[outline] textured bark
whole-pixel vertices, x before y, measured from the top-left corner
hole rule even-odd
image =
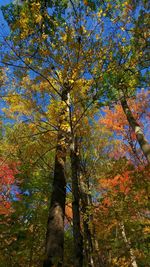
[[[129,124],[134,132],[135,132],[137,140],[140,146],[143,153],[147,159],[147,160],[150,164],[150,145],[146,139],[142,130],[140,126],[137,122],[133,116],[133,115],[128,105],[127,101],[124,96],[121,99],[121,103],[122,107],[127,119]]]
[[[94,254],[93,245],[92,239],[91,232],[89,228],[89,223],[88,219],[86,219],[83,221],[84,233],[84,248],[86,259],[85,258],[88,267],[96,267],[95,263],[95,259],[93,257]]]
[[[131,261],[131,265],[134,267],[138,267],[137,262],[136,264],[136,259],[132,248],[131,247],[130,243],[127,238],[126,236],[125,229],[123,222],[121,222],[120,225],[122,236],[125,244],[129,252]]]
[[[43,266],[44,267],[59,266],[59,267],[63,266],[63,258],[64,236],[64,217],[65,209],[66,187],[66,182],[64,169],[66,154],[66,149],[65,149],[62,141],[63,138],[61,134],[58,134],[58,143],[56,151],[55,162],[54,176],[53,185],[53,189],[51,199],[51,203],[49,213],[47,229],[46,238],[46,255]]]
[[[80,202],[79,191],[79,164],[78,157],[77,152],[78,154],[76,142],[73,142],[71,146],[71,159],[72,177],[72,188],[73,200],[72,204],[73,216],[73,229],[74,247],[74,253],[75,251],[74,260],[74,267],[82,267],[83,265],[83,240],[81,232],[80,221],[80,211],[79,204],[80,206],[79,200]]]
[[[65,164],[66,158],[66,148],[67,142],[66,137],[70,132],[69,127],[65,133],[62,129],[63,124],[68,121],[69,111],[68,107],[69,105],[69,92],[70,88],[62,87],[62,102],[64,101],[66,103],[66,107],[62,109],[59,119],[59,123],[60,127],[58,133],[57,145],[55,158],[55,162],[54,175],[50,207],[48,219],[47,230],[46,236],[45,259],[42,267],[53,267],[51,266],[59,267],[63,267],[64,243],[64,221],[65,211],[66,189]]]

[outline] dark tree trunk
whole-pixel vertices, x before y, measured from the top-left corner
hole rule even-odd
[[[83,173],[83,178],[81,175],[80,178],[80,187],[81,201],[83,216],[83,222],[84,238],[84,242],[85,260],[88,267],[95,267],[95,265],[93,257],[93,247],[92,236],[91,231],[89,227],[91,217],[89,209],[92,204],[91,201],[91,197],[89,193],[89,184],[86,178]]]
[[[133,116],[133,115],[128,105],[126,98],[124,97],[125,96],[121,97],[121,103],[122,107],[127,119],[129,124],[134,132],[135,132],[137,140],[143,153],[147,159],[147,160],[150,164],[150,145],[145,138],[144,134],[140,126],[137,122]]]
[[[89,228],[89,218],[87,209],[88,209],[88,205],[87,207],[85,210],[85,218],[87,215],[87,218],[85,219],[83,219],[84,236],[84,249],[86,256],[86,260],[85,258],[88,267],[96,267],[95,263],[95,259],[93,257],[94,254],[93,245],[91,232]]]
[[[75,139],[72,143],[71,148],[71,153],[70,155],[71,159],[72,179],[72,190],[73,200],[72,204],[73,216],[73,229],[74,247],[74,267],[82,267],[83,265],[83,240],[81,232],[80,217],[80,207],[79,184],[79,165],[78,152],[76,140]]]
[[[46,235],[45,258],[43,265],[43,267],[53,267],[51,266],[59,267],[63,267],[64,245],[64,221],[65,211],[66,189],[65,164],[66,158],[66,143],[67,145],[66,137],[69,131],[67,130],[66,134],[62,128],[63,124],[68,120],[68,102],[69,90],[62,88],[62,102],[66,102],[66,108],[63,107],[59,118],[59,127],[56,151],[55,160],[54,176],[52,190],[51,201],[48,219],[47,230]]]
[[[49,213],[47,229],[46,238],[46,256],[44,262],[43,267],[59,266],[59,267],[63,266],[63,258],[64,236],[64,217],[65,209],[66,187],[66,183],[64,167],[65,167],[66,150],[64,144],[63,146],[64,139],[63,141],[63,137],[59,132],[58,137],[58,142],[56,151],[55,162],[54,176],[53,185],[53,189],[51,197],[51,201]]]
[[[83,173],[83,178],[81,175],[80,184],[81,201],[82,207],[82,211],[84,215],[85,213],[85,217],[83,216],[84,239],[84,249],[86,256],[86,266],[91,267],[105,267],[105,261],[101,255],[100,256],[100,251],[99,251],[97,239],[94,229],[94,225],[93,224],[91,228],[89,223],[93,222],[93,216],[90,211],[90,207],[92,207],[92,200],[89,187],[89,182],[87,177],[86,179],[86,173],[84,177],[84,171]]]

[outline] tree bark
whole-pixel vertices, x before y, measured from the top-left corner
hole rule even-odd
[[[53,189],[51,197],[51,201],[49,213],[47,229],[46,238],[46,256],[44,262],[43,267],[59,266],[59,267],[63,266],[63,258],[64,236],[64,216],[65,210],[66,188],[65,169],[66,150],[65,146],[63,144],[64,141],[61,133],[58,133],[58,140],[55,159],[54,179],[53,182]]]
[[[66,189],[65,164],[66,158],[67,146],[67,142],[66,138],[70,131],[69,127],[65,133],[62,129],[63,124],[68,121],[69,111],[68,107],[69,105],[69,88],[62,88],[62,96],[61,100],[66,103],[66,107],[61,110],[59,121],[59,128],[57,141],[57,145],[55,159],[54,177],[53,182],[52,190],[51,201],[48,219],[47,229],[46,236],[45,257],[43,267],[53,267],[51,266],[63,267],[64,243],[64,223],[65,211]]]
[[[92,200],[92,196],[90,190],[89,175],[86,170],[86,169],[79,156],[80,168],[80,179],[79,184],[80,182],[80,188],[81,204],[83,215],[83,224],[84,240],[83,245],[84,243],[85,261],[86,266],[91,267],[105,267],[106,265],[100,252],[100,251],[97,240],[97,236],[96,236],[94,227],[93,223],[91,228],[89,223],[93,222],[93,213],[90,211],[90,207],[92,208],[93,205]]]
[[[126,99],[124,95],[122,98],[121,96],[121,103],[122,107],[127,119],[129,124],[134,132],[135,132],[137,140],[143,153],[147,159],[147,160],[150,164],[150,145],[146,139],[142,130],[140,126],[137,122],[133,116],[133,115],[129,107]]]
[[[70,155],[71,159],[72,179],[72,190],[73,200],[72,204],[73,216],[73,228],[74,248],[74,267],[82,267],[83,265],[83,240],[81,232],[80,214],[80,210],[79,206],[80,206],[79,200],[80,202],[79,191],[79,165],[77,144],[76,140],[73,140],[72,144],[71,145],[71,151]]]
[[[138,265],[137,265],[135,256],[131,247],[131,245],[126,236],[124,224],[122,221],[120,224],[120,227],[123,239],[126,246],[129,252],[131,261],[131,265],[134,267],[138,267]]]
[[[85,213],[85,219],[83,214],[83,221],[84,239],[84,244],[85,258],[87,265],[87,266],[91,267],[95,267],[95,259],[93,258],[94,252],[93,247],[92,236],[91,231],[89,227],[90,219],[89,208],[91,205],[90,197],[89,192],[89,186],[87,181],[84,181],[85,177],[84,177],[80,179],[80,189],[81,199],[82,211],[84,215]]]

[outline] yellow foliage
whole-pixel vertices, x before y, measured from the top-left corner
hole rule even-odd
[[[70,129],[70,125],[67,121],[63,123],[61,127],[62,130],[65,131],[69,131]]]
[[[49,36],[47,34],[43,33],[42,35],[42,39],[44,40]],[[44,50],[44,51],[48,51],[49,52],[48,50]]]
[[[108,9],[112,8],[112,4],[108,3],[107,7]]]
[[[30,65],[33,61],[33,59],[31,58],[26,58],[25,61],[26,64]]]
[[[67,34],[66,33],[62,35],[62,40],[65,41],[67,40]]]
[[[146,226],[145,228],[144,226],[143,233],[147,235],[150,234],[150,226]]]
[[[123,257],[121,258],[117,259],[119,258],[113,258],[112,262],[112,266],[117,267],[130,267],[130,261],[129,263],[125,257]]]
[[[103,12],[103,10],[101,8],[97,14],[98,17],[102,17],[101,16]]]
[[[35,21],[36,23],[40,23],[42,20],[42,16],[40,14],[36,14],[38,15],[35,15]]]
[[[21,29],[21,33],[20,35],[21,39],[25,39],[28,35],[34,32],[35,26],[37,24],[41,24],[42,18],[43,20],[41,13],[41,6],[40,2],[34,2],[30,4],[30,10],[28,7],[28,5],[27,5],[21,10],[20,15],[20,19],[16,21],[16,22],[13,26],[13,30],[17,29],[15,28],[19,28]]]
[[[17,112],[19,116],[20,115],[22,114],[29,115],[33,106],[33,103],[29,100],[22,98],[22,96],[20,95],[14,94],[16,95],[8,95],[8,98],[7,96],[6,100],[9,105],[9,109],[5,109],[4,107],[3,111],[8,114],[9,113],[13,113]]]
[[[125,31],[125,28],[123,27],[120,28],[122,29],[120,30]]]

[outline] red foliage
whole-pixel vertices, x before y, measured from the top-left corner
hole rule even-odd
[[[11,188],[12,186],[15,182],[15,175],[18,174],[17,165],[16,163],[8,163],[2,159],[0,159],[0,192],[1,190],[0,197],[0,214],[8,214],[12,211],[11,206],[10,198]]]

